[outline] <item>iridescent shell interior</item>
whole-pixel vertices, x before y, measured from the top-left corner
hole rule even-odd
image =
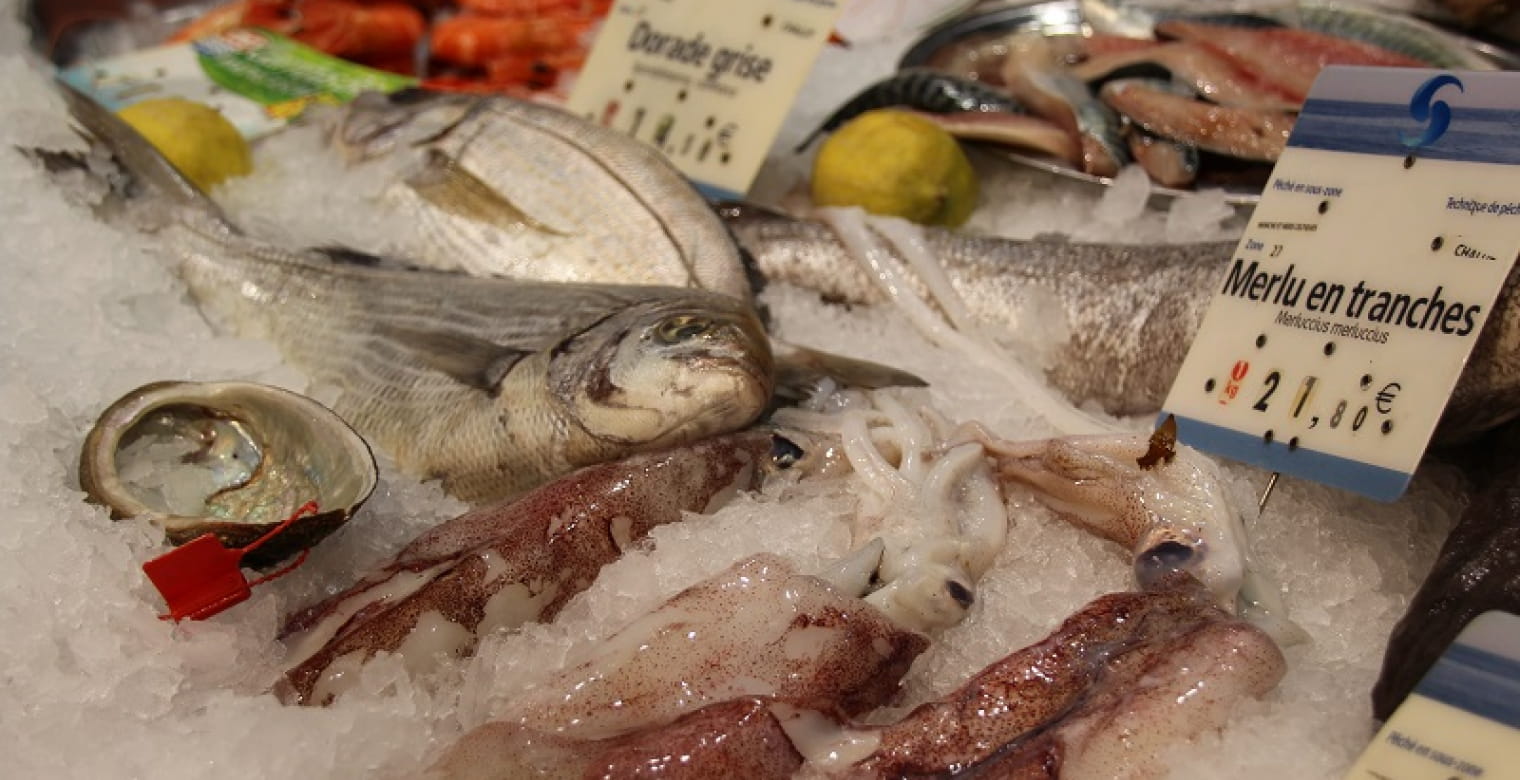
[[[368,497],[378,481],[374,459],[365,441],[329,409],[304,396],[269,386],[238,382],[161,382],[139,387],[108,407],[87,437],[81,454],[80,481],[90,499],[109,507],[114,518],[143,518],[163,528],[170,543],[181,544],[209,531],[230,547],[246,546],[288,518],[308,501],[316,501],[317,513],[292,525],[262,547],[250,565],[272,562],[313,544],[342,524]]]

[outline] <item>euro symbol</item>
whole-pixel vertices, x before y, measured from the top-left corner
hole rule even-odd
[[[1391,406],[1398,392],[1402,389],[1400,384],[1395,382],[1385,385],[1378,393],[1375,400],[1377,411],[1381,414],[1389,414],[1391,410]]]
[[[731,122],[723,125],[719,130],[717,134],[717,142],[719,147],[727,150],[739,128],[736,124]]]
[[[1446,132],[1451,120],[1451,107],[1444,101],[1434,99],[1435,93],[1445,86],[1454,84],[1461,93],[1466,91],[1459,78],[1449,74],[1441,74],[1431,78],[1415,90],[1411,98],[1409,109],[1411,116],[1417,121],[1424,123],[1428,122],[1423,133],[1418,136],[1401,135],[1404,146],[1413,149],[1432,144]]]

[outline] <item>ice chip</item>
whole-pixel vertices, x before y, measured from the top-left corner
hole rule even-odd
[[[1094,210],[1093,216],[1095,221],[1111,225],[1122,225],[1132,222],[1145,212],[1151,193],[1152,186],[1150,178],[1139,165],[1128,165],[1114,177],[1111,185],[1104,193],[1102,199]]]
[[[1235,208],[1228,203],[1224,191],[1217,189],[1208,189],[1182,195],[1174,199],[1166,217],[1166,240],[1173,243],[1197,242],[1214,238],[1221,223],[1235,215]]]

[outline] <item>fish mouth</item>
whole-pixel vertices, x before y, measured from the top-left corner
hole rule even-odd
[[[723,329],[720,341],[690,353],[690,363],[693,368],[703,371],[738,376],[760,390],[760,395],[768,399],[775,387],[774,360],[771,356],[768,339],[754,339],[741,324],[730,324]]]
[[[729,413],[738,411],[750,405],[754,405],[754,412],[757,416],[768,401],[774,390],[775,382],[773,373],[744,353],[740,352],[733,354],[710,353],[693,358],[692,367],[705,373],[728,376],[735,378],[736,392],[718,395],[708,408],[721,412],[725,417]]]

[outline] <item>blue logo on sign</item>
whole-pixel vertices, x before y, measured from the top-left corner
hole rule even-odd
[[[1451,120],[1451,107],[1444,101],[1434,99],[1435,93],[1446,85],[1455,85],[1460,92],[1466,92],[1462,83],[1455,75],[1441,74],[1430,79],[1414,91],[1410,103],[1410,114],[1416,121],[1428,123],[1423,133],[1417,137],[1405,135],[1401,137],[1405,147],[1418,148],[1432,144],[1444,134],[1448,128]]]

